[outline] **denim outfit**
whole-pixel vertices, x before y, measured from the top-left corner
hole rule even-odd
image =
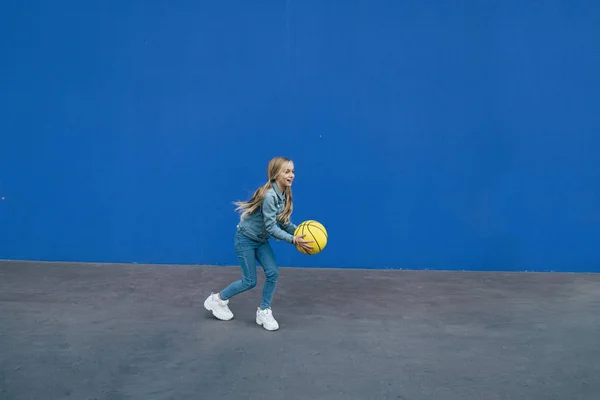
[[[238,294],[251,289],[257,285],[256,270],[256,260],[260,263],[265,273],[266,279],[262,294],[260,309],[269,309],[276,288],[279,272],[273,251],[269,242],[269,236],[293,244],[293,234],[297,226],[291,222],[281,226],[275,218],[284,211],[286,196],[279,189],[275,180],[271,181],[272,187],[267,191],[261,207],[251,214],[240,220],[234,239],[234,247],[240,263],[243,275],[242,279],[232,283],[220,292],[221,299],[226,300]]]

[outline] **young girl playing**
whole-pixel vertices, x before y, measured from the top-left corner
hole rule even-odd
[[[275,157],[268,164],[268,182],[256,190],[252,198],[246,202],[236,202],[236,211],[242,211],[234,239],[234,247],[241,265],[242,273],[242,279],[232,283],[217,294],[213,293],[205,300],[204,307],[220,320],[229,320],[233,318],[233,314],[228,307],[229,299],[256,286],[256,260],[262,265],[266,278],[262,293],[262,299],[256,313],[256,323],[268,330],[277,330],[279,326],[273,315],[270,307],[279,275],[278,267],[269,241],[269,236],[309,250],[311,241],[303,240],[304,236],[293,236],[296,226],[291,222],[290,217],[293,208],[291,187],[295,175],[294,164],[290,159],[283,157]]]

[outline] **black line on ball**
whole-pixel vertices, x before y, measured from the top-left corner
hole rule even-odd
[[[313,238],[314,244],[315,242],[319,249],[319,251],[322,251],[321,247],[315,237],[312,233],[310,229],[310,226],[307,226],[307,228],[309,232]]]
[[[327,232],[322,229],[321,228],[321,227],[314,225],[311,227],[318,229],[324,234],[327,239],[328,239],[328,235]],[[311,226],[310,223],[308,224],[309,228]]]

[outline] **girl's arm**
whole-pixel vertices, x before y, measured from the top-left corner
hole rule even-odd
[[[295,231],[297,228],[297,226],[290,221],[288,224],[283,224],[282,227],[283,230],[293,235]]]
[[[262,210],[265,226],[268,233],[273,237],[280,240],[283,240],[289,243],[293,243],[293,230],[291,234],[288,229],[289,229],[289,225],[286,226],[286,230],[281,229],[276,219],[276,214],[277,210],[276,207],[275,198],[273,195],[267,194],[264,199],[262,205]]]

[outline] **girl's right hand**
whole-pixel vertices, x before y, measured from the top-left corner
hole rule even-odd
[[[293,241],[294,244],[300,247],[304,250],[307,251],[311,251],[312,247],[307,244],[312,243],[314,242],[302,239],[306,236],[306,234],[298,236],[294,236]]]

